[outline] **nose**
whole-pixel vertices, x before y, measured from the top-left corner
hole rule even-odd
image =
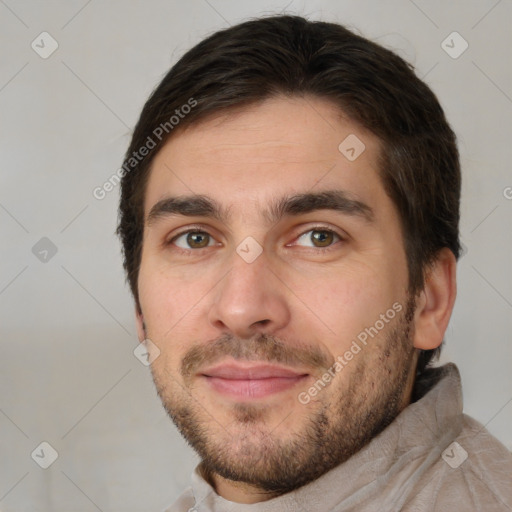
[[[254,262],[248,263],[235,252],[230,260],[230,269],[216,288],[209,312],[209,322],[217,329],[224,333],[228,332],[235,336],[248,339],[258,333],[272,334],[286,326],[290,319],[290,311],[286,294],[287,287],[276,275],[276,271],[272,270],[271,263],[263,251]]]

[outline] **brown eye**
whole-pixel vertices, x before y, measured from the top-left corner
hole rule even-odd
[[[303,245],[308,247],[319,248],[324,248],[328,247],[332,245],[336,242],[342,239],[340,235],[329,229],[322,229],[318,228],[307,231],[297,238],[297,245]]]
[[[311,232],[311,239],[314,244],[318,247],[324,247],[328,246],[332,244],[334,239],[334,233],[330,231],[326,231],[324,230],[320,231],[316,230]]]
[[[211,236],[207,233],[202,231],[188,231],[180,234],[175,237],[170,241],[178,247],[185,250],[196,249],[200,249],[205,248],[213,244],[213,240]]]
[[[209,242],[209,235],[205,233],[200,233],[194,232],[196,233],[189,233],[186,238],[186,240],[190,247],[195,248],[200,248],[207,247]]]

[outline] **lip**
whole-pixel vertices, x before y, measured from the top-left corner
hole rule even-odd
[[[262,398],[291,389],[308,377],[307,373],[276,365],[262,364],[225,363],[203,370],[200,374],[213,390],[223,395],[241,400],[249,400]]]

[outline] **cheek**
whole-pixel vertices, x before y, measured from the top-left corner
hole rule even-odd
[[[192,280],[180,278],[177,272],[172,272],[155,262],[147,260],[141,266],[138,283],[140,301],[146,324],[153,335],[161,339],[173,337],[174,332],[178,330],[181,325],[187,323],[188,319],[194,316],[194,311],[200,307],[200,301],[212,287],[207,284],[206,279],[196,278]]]
[[[294,308],[298,325],[297,331],[304,333],[317,330],[316,337],[331,353],[336,355],[343,352],[364,329],[371,326],[402,297],[390,275],[377,270],[365,267],[357,271],[353,269],[333,270],[319,275],[297,278],[291,286],[302,303],[298,302]],[[306,314],[296,314],[301,311]]]

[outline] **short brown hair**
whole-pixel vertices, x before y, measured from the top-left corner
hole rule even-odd
[[[301,96],[310,95],[330,100],[346,115],[379,137],[383,148],[380,161],[381,179],[400,216],[408,267],[410,294],[417,294],[424,286],[425,273],[441,248],[448,247],[458,260],[460,251],[459,234],[460,168],[455,136],[434,93],[415,74],[411,66],[393,52],[350,31],[339,24],[308,20],[297,16],[280,15],[248,21],[215,33],[192,48],[172,67],[145,104],[124,160],[119,215],[118,233],[123,244],[124,268],[138,308],[139,304],[137,284],[142,248],[144,221],[144,196],[153,158],[174,132],[219,112],[256,103],[277,95]],[[439,353],[440,348],[421,352],[418,364],[419,372]],[[133,157],[150,139],[153,149],[140,161]],[[182,110],[184,104],[194,107]]]

